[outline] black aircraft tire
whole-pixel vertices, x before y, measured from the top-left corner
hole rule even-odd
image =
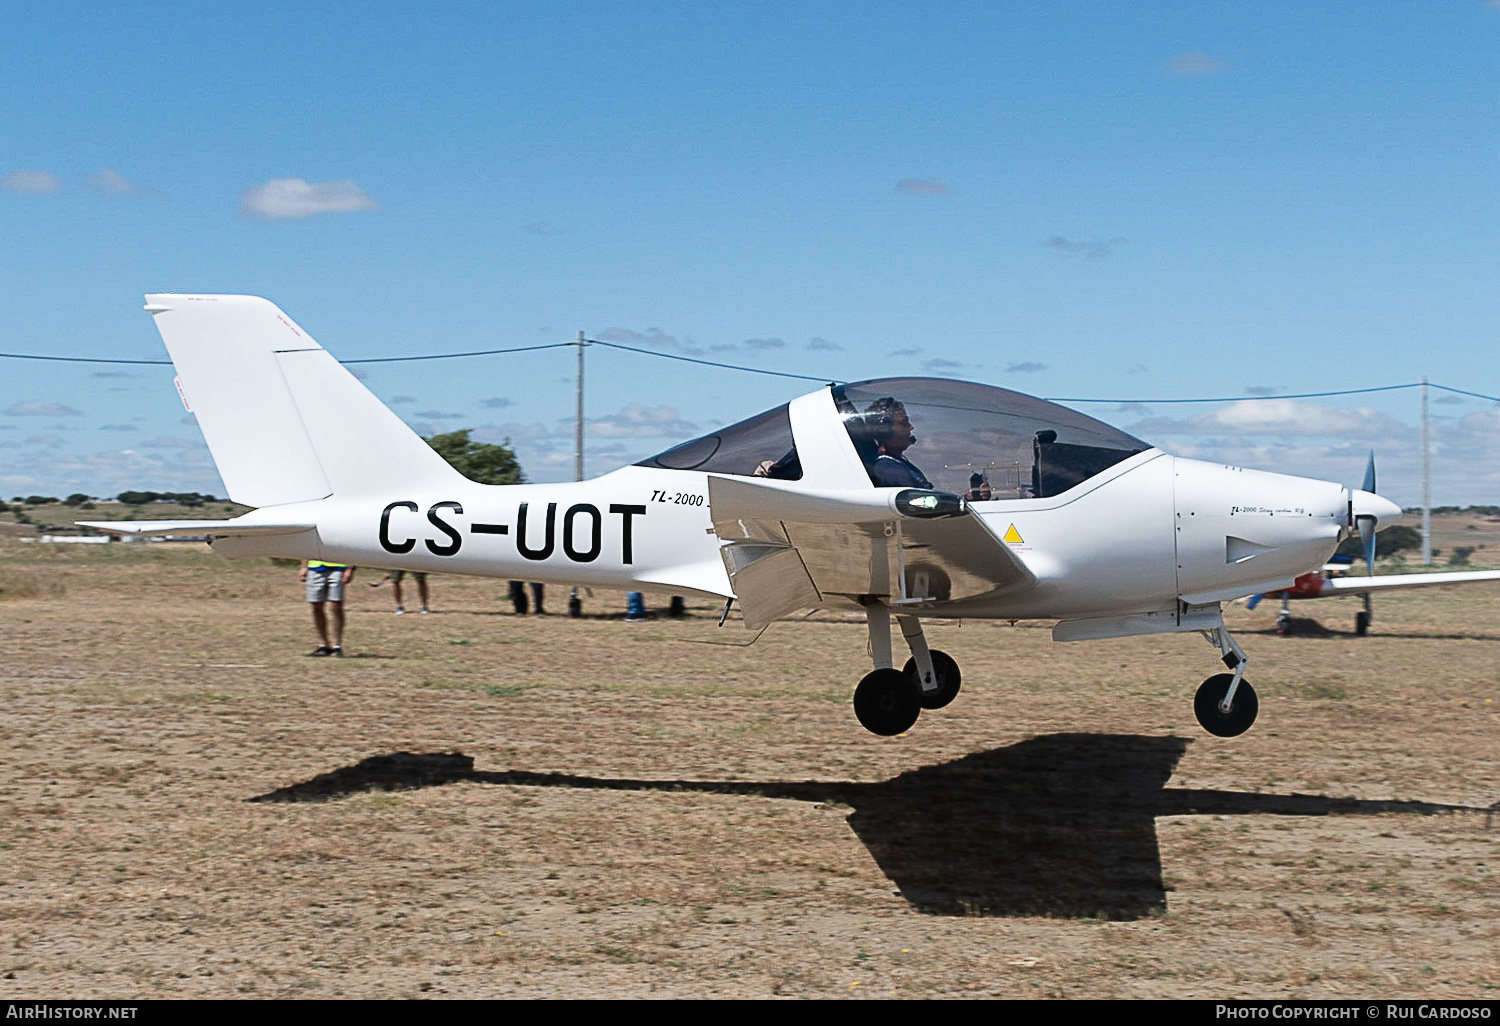
[[[1370,623],[1370,614],[1364,610],[1359,610],[1356,615],[1355,628],[1355,635],[1361,637],[1367,636]]]
[[[1195,716],[1202,727],[1211,734],[1221,737],[1234,737],[1245,733],[1254,723],[1258,714],[1258,699],[1255,691],[1248,681],[1242,680],[1235,694],[1233,706],[1228,714],[1220,713],[1219,704],[1233,680],[1233,674],[1223,673],[1212,676],[1204,681],[1196,693],[1194,704]]]
[[[906,732],[915,724],[922,710],[920,687],[903,672],[890,668],[876,670],[864,677],[856,687],[853,700],[856,716],[863,727],[872,733],[882,736],[895,736]]]
[[[924,709],[931,710],[942,708],[951,703],[957,695],[961,687],[961,673],[956,661],[940,650],[931,650],[930,655],[939,689],[933,692],[921,691],[921,704]],[[909,658],[903,669],[903,674],[921,689],[920,679],[915,658]]]

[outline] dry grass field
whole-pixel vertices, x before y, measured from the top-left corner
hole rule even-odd
[[[706,604],[685,621],[621,622],[622,595],[594,595],[585,620],[509,616],[502,582],[434,577],[435,614],[398,616],[368,570],[353,582],[345,660],[304,658],[315,642],[293,570],[266,562],[226,563],[199,545],[41,545],[0,538],[0,922],[0,997],[840,997],[1496,997],[1500,978],[1500,585],[1381,597],[1370,638],[1351,637],[1355,600],[1301,603],[1293,611],[1321,622],[1285,639],[1273,635],[1274,607],[1226,614],[1250,656],[1262,719],[1245,737],[1220,741],[1201,732],[1190,713],[1195,684],[1218,668],[1214,649],[1191,635],[1056,645],[1046,624],[933,623],[929,636],[965,668],[964,694],[902,738],[877,739],[857,727],[847,697],[866,666],[863,624],[833,616],[775,625],[751,647],[742,628],[716,630]],[[1500,559],[1496,524],[1442,528],[1476,544]]]

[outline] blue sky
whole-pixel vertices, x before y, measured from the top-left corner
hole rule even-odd
[[[1495,340],[1500,319],[1500,2],[1429,3],[635,4],[46,4],[12,0],[0,15],[0,351],[136,360],[165,355],[140,298],[152,291],[257,293],[275,301],[336,356],[349,359],[520,346],[590,337],[835,380],[916,373],[969,378],[1044,396],[1136,398],[1289,394],[1418,380],[1500,396]],[[198,434],[176,399],[168,368],[0,361],[0,496],[131,489],[223,491]],[[1080,408],[1176,453],[1357,483],[1374,447],[1384,492],[1405,505],[1418,501],[1417,395],[1410,391],[1335,399]],[[572,478],[572,350],[361,368],[366,384],[423,433],[471,426],[479,439],[512,439],[532,480]],[[588,472],[600,473],[807,391],[798,383],[593,348],[589,350]],[[1500,408],[1491,402],[1434,394],[1435,503],[1500,503]]]

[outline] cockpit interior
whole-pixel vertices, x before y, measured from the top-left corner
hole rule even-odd
[[[993,386],[934,378],[884,378],[831,386],[831,395],[855,449],[875,486],[933,488],[958,494],[973,502],[1054,497],[1151,446],[1089,416],[1044,400]],[[789,480],[802,478],[787,404],[679,445],[640,462],[640,466]]]

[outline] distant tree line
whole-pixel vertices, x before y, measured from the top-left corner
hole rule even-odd
[[[142,505],[157,502],[168,502],[190,507],[202,506],[206,503],[218,501],[214,495],[194,492],[181,493],[145,491],[127,491],[116,494],[117,501],[129,505]]]

